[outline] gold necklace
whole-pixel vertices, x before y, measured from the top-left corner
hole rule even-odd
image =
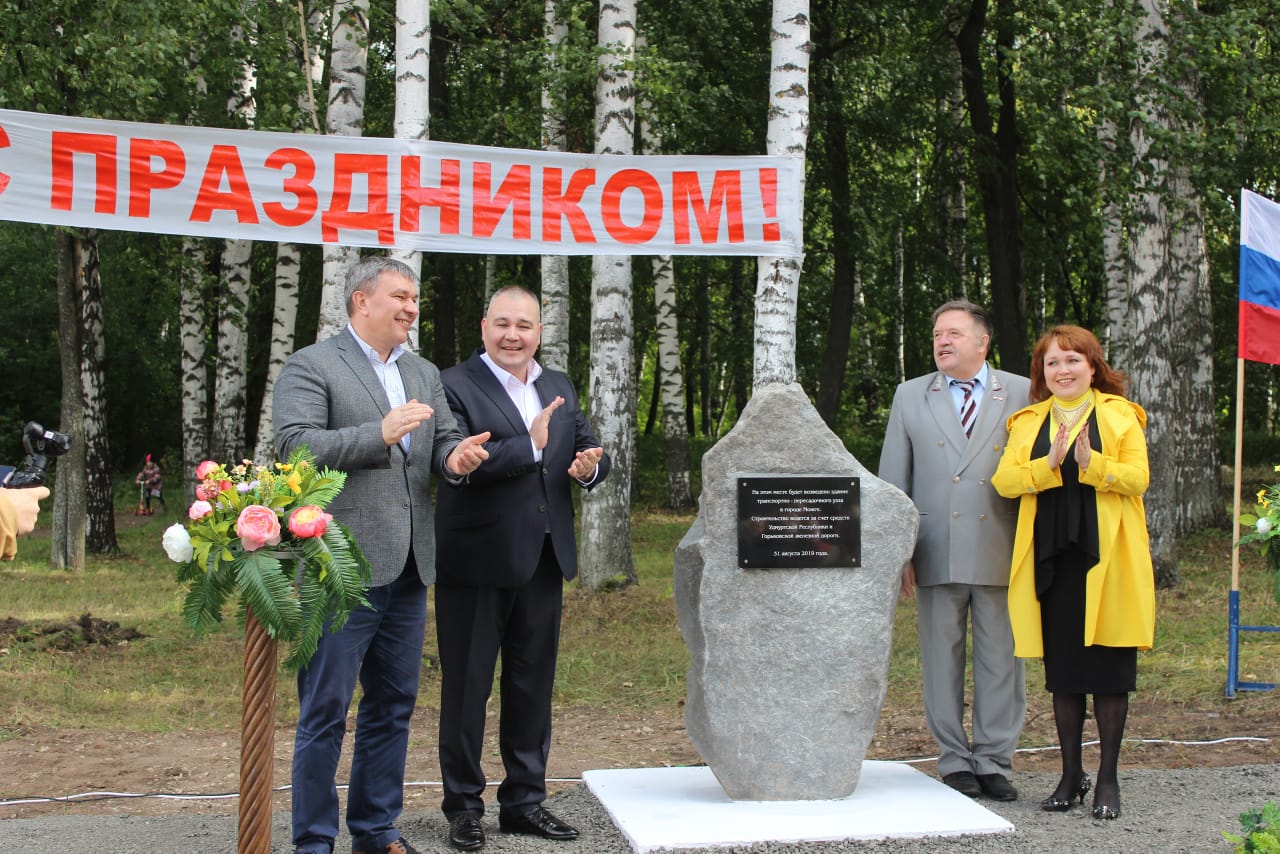
[[[1064,424],[1070,433],[1090,411],[1093,401],[1093,397],[1090,393],[1079,403],[1069,408],[1063,407],[1055,398],[1052,406],[1054,414],[1060,424]]]

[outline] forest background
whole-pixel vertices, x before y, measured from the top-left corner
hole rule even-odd
[[[802,152],[806,154],[805,251],[793,315],[795,376],[855,456],[874,470],[894,384],[931,369],[930,313],[943,300],[964,294],[996,314],[995,360],[1025,374],[1030,343],[1053,322],[1077,323],[1097,331],[1149,414],[1153,475],[1149,519],[1161,583],[1178,584],[1174,537],[1225,522],[1222,463],[1230,461],[1235,410],[1239,190],[1280,193],[1280,0],[1233,2],[1078,0],[872,2],[733,0],[596,4],[579,0],[439,0],[432,2],[419,111],[432,139],[504,147],[600,151],[605,77],[621,78],[626,130],[636,153],[764,154],[776,100],[771,54],[781,12],[807,34]],[[152,454],[161,460],[175,498],[193,456],[263,456],[262,418],[283,314],[291,349],[317,338],[329,261],[321,247],[299,246],[289,261],[275,244],[230,245],[140,233],[87,233],[0,222],[0,461],[18,463],[26,420],[79,433],[82,458],[59,464],[90,493],[84,535],[91,551],[113,551],[112,491]],[[2,0],[0,9],[0,107],[133,121],[395,136],[405,94],[397,84],[396,17],[417,4],[384,0]],[[680,257],[630,266],[629,395],[619,396],[637,454],[624,454],[627,466],[665,466],[668,489],[655,501],[684,507],[696,493],[696,455],[731,427],[759,381],[754,303],[765,259]],[[516,283],[545,294],[546,262],[535,256],[424,255],[419,351],[446,368],[474,350],[486,293]],[[567,259],[568,314],[557,357],[592,404],[600,272],[590,257]],[[1245,383],[1246,462],[1280,462],[1278,367],[1250,364]],[[363,55],[355,130],[332,121],[348,104],[351,44]],[[602,22],[620,6],[629,36],[621,59]],[[55,517],[54,561],[77,562],[61,543]],[[677,406],[664,406],[662,386],[675,377]],[[662,352],[664,329],[679,347]]]

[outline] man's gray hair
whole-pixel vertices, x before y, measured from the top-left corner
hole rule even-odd
[[[938,318],[944,313],[951,311],[962,311],[970,315],[977,324],[984,329],[988,337],[993,337],[994,330],[992,317],[986,309],[966,299],[961,298],[949,301],[938,307],[932,315],[932,323],[936,325]]]
[[[369,293],[374,289],[377,278],[384,273],[391,273],[402,276],[410,281],[417,287],[419,283],[418,276],[412,268],[403,262],[384,255],[361,258],[348,272],[344,289],[344,298],[349,317],[354,311],[353,295],[358,291]]]

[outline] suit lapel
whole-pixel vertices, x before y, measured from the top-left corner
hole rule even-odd
[[[464,366],[469,373],[476,387],[486,396],[508,421],[511,428],[511,436],[529,432],[523,419],[506,391],[490,369],[477,354],[467,361]]]
[[[952,397],[948,378],[939,371],[935,376],[926,393],[927,403],[930,412],[945,439],[955,452],[962,457],[966,452],[969,441],[962,430]]]
[[[368,393],[380,413],[384,416],[389,412],[390,406],[388,398],[364,351],[356,341],[349,329],[336,341],[340,356],[350,369],[355,377]]]

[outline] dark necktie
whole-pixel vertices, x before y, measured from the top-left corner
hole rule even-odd
[[[971,436],[976,417],[977,402],[973,395],[976,380],[961,381],[952,379],[951,383],[961,388],[963,392],[963,398],[960,409],[960,423],[967,437]]]

